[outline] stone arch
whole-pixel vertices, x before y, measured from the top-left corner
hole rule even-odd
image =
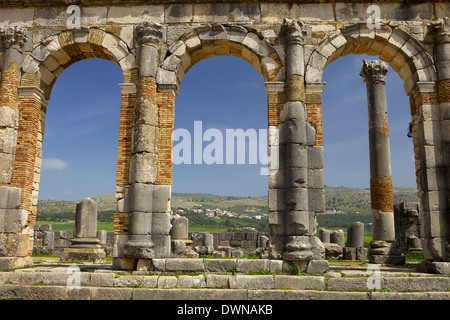
[[[321,83],[323,71],[327,65],[342,56],[350,54],[366,54],[375,56],[378,55],[380,59],[388,63],[399,75],[405,82],[404,88],[408,96],[410,96],[418,83],[428,82],[428,83],[437,81],[437,75],[432,56],[428,53],[423,45],[415,38],[399,28],[392,28],[386,25],[381,25],[380,28],[372,29],[368,28],[366,23],[361,23],[348,26],[328,35],[315,47],[307,63],[305,77],[306,83]]]
[[[81,60],[93,58],[100,58],[112,61],[122,68],[124,75],[125,81],[131,79],[132,75],[126,76],[133,72],[137,73],[137,67],[135,55],[130,50],[125,42],[117,37],[107,32],[97,28],[84,28],[80,29],[67,30],[42,40],[40,44],[25,58],[22,67],[22,78],[21,85],[26,86],[39,84],[38,86],[43,92],[47,100],[50,98],[51,88],[60,74],[71,65]]]
[[[279,80],[284,80],[282,69],[282,62],[277,52],[270,42],[256,33],[238,25],[227,26],[218,24],[200,27],[193,29],[185,34],[168,48],[168,54],[162,63],[157,73],[157,83],[161,86],[174,86],[178,88],[188,70],[198,62],[209,57],[223,55],[232,55],[242,58],[251,64],[258,72],[262,74],[266,82],[273,82]]]
[[[81,29],[66,30],[42,40],[24,59],[20,70],[19,103],[19,110],[20,116],[17,148],[16,153],[19,155],[14,163],[12,186],[22,187],[21,208],[30,212],[28,224],[30,228],[34,226],[37,211],[36,208],[38,196],[42,155],[42,147],[47,107],[53,86],[58,78],[66,68],[79,61],[92,58],[100,58],[114,62],[122,69],[125,83],[122,87],[122,94],[119,135],[117,174],[116,180],[118,185],[127,185],[128,179],[130,139],[123,139],[131,135],[131,130],[127,124],[127,119],[132,116],[135,92],[123,88],[124,85],[133,85],[137,78],[138,71],[135,56],[124,41],[109,33],[97,28],[83,28]]]

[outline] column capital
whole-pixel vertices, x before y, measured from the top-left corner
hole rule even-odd
[[[147,43],[154,44],[161,44],[164,36],[164,27],[159,24],[147,21],[146,21],[139,25],[135,27],[135,36],[137,41],[139,45],[143,45]]]
[[[300,20],[289,19],[285,18],[283,21],[282,32],[285,37],[287,44],[296,43],[302,45],[308,41],[310,37],[311,33],[311,26],[307,24]]]
[[[21,48],[27,42],[28,38],[26,32],[26,30],[17,26],[13,27],[1,27],[0,30],[0,44],[2,49],[5,50],[9,49],[14,46],[17,45]]]
[[[388,69],[388,64],[382,61],[378,60],[369,60],[363,59],[363,66],[361,71],[360,76],[364,78],[364,83],[371,84],[376,82],[380,82],[385,84],[386,80],[386,76]]]
[[[450,42],[450,18],[446,17],[444,19],[440,19],[438,22],[430,23],[428,26],[428,33],[430,40],[431,41],[437,44],[443,42]]]

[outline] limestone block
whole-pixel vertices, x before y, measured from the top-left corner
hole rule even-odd
[[[154,153],[144,152],[132,155],[130,163],[130,179],[131,183],[154,183],[156,179],[157,175],[157,169],[158,155]]]
[[[0,209],[19,209],[20,205],[21,197],[21,190],[20,188],[12,187],[0,186]]]
[[[324,212],[325,210],[325,204],[324,189],[320,188],[318,189],[309,189],[308,194],[308,203],[309,211],[314,212]]]
[[[158,126],[158,107],[156,101],[152,99],[141,97],[138,101],[137,105],[135,108],[135,125],[141,125],[146,124],[144,125]]]
[[[298,188],[287,188],[286,191],[286,204],[288,209],[289,207],[289,210],[296,211],[308,211],[308,193],[309,193],[308,189],[304,188],[300,188],[296,187]]]
[[[415,20],[432,20],[434,17],[434,11],[432,3],[427,3],[417,4],[405,6],[400,3],[386,3],[381,6],[381,15],[382,19],[393,20],[408,20],[406,21]]]
[[[304,147],[300,145],[298,145],[298,146],[286,148],[286,168],[309,168],[308,159],[309,150]]]
[[[152,235],[167,235],[167,237],[170,233],[171,227],[170,221],[171,217],[169,213],[165,213],[155,212],[156,213],[151,213],[152,217]]]
[[[295,3],[261,3],[261,19],[263,22],[276,23],[282,23],[284,18],[296,19],[299,15],[299,5]]]
[[[27,27],[32,27],[34,18],[34,8],[30,7],[31,8],[25,8],[3,8],[0,12],[0,25],[5,25],[12,27],[16,26]]]
[[[269,232],[271,236],[282,236],[286,235],[285,225],[286,221],[286,214],[283,212],[270,212],[268,216],[269,224]]]
[[[0,183],[4,184],[8,184],[11,182],[12,174],[14,163],[15,156],[13,154],[1,153],[0,154]]]
[[[448,216],[445,211],[424,211],[422,217],[422,225],[423,231],[422,233],[423,237],[430,238],[445,237],[448,232]]]
[[[28,255],[29,245],[30,236],[25,233],[4,233],[4,239],[5,255],[8,257],[25,257]]]
[[[121,67],[123,72],[125,72],[129,71],[138,67],[136,63],[136,59],[134,55],[130,53],[131,54],[129,54],[121,60],[119,62],[120,67]]]
[[[157,154],[158,150],[158,127],[143,124],[133,127],[133,141],[132,154],[137,153],[144,152]]]
[[[193,6],[188,4],[172,4],[168,6],[167,7],[165,11],[165,22],[168,23],[174,23],[191,22],[193,17]]]
[[[7,233],[17,233],[22,231],[25,226],[27,221],[28,213],[26,210],[14,209],[0,209],[0,216],[4,216],[4,226],[2,231],[0,224],[0,231]]]
[[[162,4],[160,5],[150,5],[152,6],[144,5],[122,6],[112,6],[108,8],[107,22],[111,24],[137,24],[143,21],[148,21],[152,22],[159,23],[163,22],[164,18],[164,5]]]
[[[210,4],[204,3],[200,4],[193,4],[193,22],[205,22],[220,23],[224,23],[228,22],[228,16],[229,4],[225,3],[212,3]]]
[[[329,264],[327,260],[310,260],[308,263],[306,270],[307,273],[316,273],[314,274],[320,273],[324,273],[329,270]],[[325,287],[325,283],[324,282],[323,287]],[[315,287],[313,288],[317,289],[317,287]]]
[[[244,40],[248,31],[248,30],[240,26],[234,25],[232,25],[229,30],[228,32],[229,40],[233,42],[240,43],[242,43]]]
[[[443,261],[446,257],[447,253],[446,252],[446,238],[436,237],[424,237],[423,240],[423,247],[424,257],[426,260],[437,261]]]
[[[0,126],[0,152],[3,153],[11,154],[15,154],[17,142],[17,129],[13,128],[1,128]]]
[[[367,13],[367,11],[369,4],[361,3],[344,3],[338,2],[340,3],[336,3],[336,9],[335,7],[336,15],[336,20],[341,21],[363,20],[367,20],[369,18],[370,14]]]
[[[284,104],[283,108],[280,113],[280,117],[281,121],[284,121],[294,119],[305,121],[306,119],[306,115],[305,108],[303,103],[299,101],[289,101]]]
[[[147,235],[151,234],[152,230],[152,215],[151,213],[143,212],[132,212],[130,215],[129,229],[129,233],[133,235]]]
[[[324,170],[322,169],[310,169],[308,170],[308,174],[307,183],[309,188],[318,189],[323,189],[324,187]]]
[[[188,32],[184,37],[183,35],[183,40],[187,48],[190,52],[192,52],[200,48],[201,48],[201,41],[198,35],[195,31],[190,31],[192,32]]]
[[[307,148],[308,168],[311,169],[323,169],[324,165],[323,151],[323,147],[321,146],[313,146],[315,147],[311,147]]]
[[[333,21],[334,19],[333,5],[330,3],[318,3],[310,4],[304,3],[303,5],[302,2],[299,6],[299,15],[303,21]]]
[[[0,106],[0,128],[18,128],[19,124],[19,111],[20,110],[11,108],[8,106]]]
[[[260,19],[260,10],[258,4],[250,3],[231,3],[230,6],[230,15],[235,23],[242,24],[261,20]]]
[[[156,78],[158,84],[168,84],[177,85],[177,76],[175,72],[170,71],[160,68],[159,67]]]
[[[269,202],[268,207],[269,205],[269,210],[270,212],[275,211],[280,211],[285,210],[285,199],[286,201],[285,189],[269,189],[268,194]]]
[[[192,287],[199,288],[205,288],[206,286],[206,280],[204,275],[192,276],[187,276],[183,275],[178,277],[178,283],[177,287],[180,288],[194,288]]]
[[[41,45],[34,49],[31,55],[36,61],[40,62],[44,62],[50,54],[50,53],[47,47],[43,45]]]
[[[169,212],[170,210],[171,186],[167,185],[151,185],[139,183],[136,183],[131,186],[130,193],[130,210],[133,212],[157,212],[162,213]]]
[[[325,255],[326,259],[338,259],[341,255],[342,257],[342,247],[339,245],[335,243],[324,243],[325,251]]]

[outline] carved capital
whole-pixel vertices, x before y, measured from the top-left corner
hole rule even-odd
[[[382,61],[378,60],[363,60],[363,67],[359,75],[364,78],[364,83],[371,84],[377,82],[382,82],[384,85],[386,81],[386,76],[388,69],[388,64]]]
[[[20,45],[18,46],[21,47],[26,43],[28,39],[26,34],[26,30],[17,26],[13,27],[1,27],[0,30],[0,42],[3,49],[6,50],[16,45]]]
[[[440,19],[439,21],[434,23],[430,23],[428,27],[428,41],[437,43],[444,42],[450,42],[450,18],[446,17],[444,19]]]
[[[156,23],[147,21],[135,27],[135,36],[137,41],[140,46],[146,43],[161,44],[163,37],[163,30],[164,32],[163,26]]]
[[[283,22],[282,29],[282,33],[286,40],[287,44],[294,42],[296,42],[302,45],[306,43],[309,39],[311,34],[311,26],[304,23],[300,20],[287,19],[285,18]]]

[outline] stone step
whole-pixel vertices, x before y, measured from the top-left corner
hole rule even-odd
[[[0,288],[0,300],[10,299],[25,300],[181,300],[186,301],[191,300],[219,300],[223,301],[230,300],[343,300],[450,300],[450,292],[433,291],[431,292],[379,292],[375,291],[367,292],[343,291],[299,290],[262,290],[240,289],[161,289],[149,288],[85,287],[69,289],[65,286],[40,286],[18,285],[2,285]]]
[[[0,299],[12,299],[20,297],[24,299],[32,298],[35,292],[42,292],[43,296],[35,296],[42,300],[44,296],[52,300],[52,295],[59,296],[63,299],[73,299],[73,294],[82,299],[96,299],[109,292],[112,298],[121,296],[125,299],[155,299],[159,297],[199,299],[203,297],[226,299],[236,298],[245,300],[252,299],[259,295],[264,299],[308,299],[328,299],[325,297],[345,297],[359,299],[372,299],[392,296],[393,299],[404,296],[413,299],[427,299],[432,296],[438,299],[450,299],[450,276],[385,276],[375,277],[371,276],[337,277],[332,277],[320,275],[315,276],[273,275],[236,275],[218,274],[172,275],[163,274],[155,275],[132,275],[110,272],[28,272],[24,269],[16,272],[0,272]]]

